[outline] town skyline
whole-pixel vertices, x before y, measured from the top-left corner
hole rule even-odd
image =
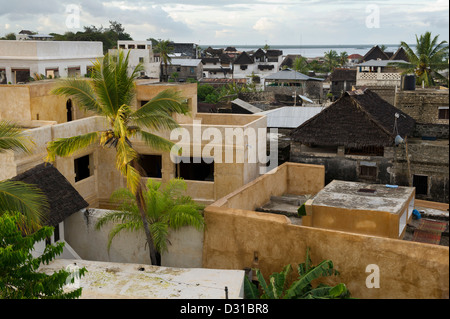
[[[176,42],[193,42],[202,46],[209,45],[299,45],[340,45],[399,44],[401,40],[414,45],[416,36],[430,31],[442,41],[449,39],[449,6],[447,1],[440,0],[407,2],[403,0],[387,1],[330,1],[326,0],[304,1],[285,0],[281,1],[268,0],[248,1],[240,0],[207,2],[202,0],[178,1],[147,1],[135,0],[106,2],[97,0],[93,1],[51,0],[40,4],[25,0],[7,2],[2,0],[3,11],[0,15],[0,35],[27,29],[41,33],[59,33],[83,31],[84,26],[108,27],[110,19],[121,23],[134,40],[159,39],[169,39]]]

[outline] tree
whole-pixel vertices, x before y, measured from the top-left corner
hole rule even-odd
[[[47,199],[40,189],[35,186],[18,181],[5,180],[0,182],[0,216],[6,211],[17,211],[22,213],[22,222],[19,226],[24,233],[32,232],[40,227],[49,207]],[[7,121],[0,121],[0,154],[8,151],[16,151],[20,152],[31,153],[33,142],[24,134],[22,129],[14,123]]]
[[[340,66],[344,67],[345,65],[346,63],[347,65],[348,59],[348,55],[346,51],[344,51],[339,54],[339,62]]]
[[[309,68],[306,57],[300,56],[302,57],[296,57],[293,63],[293,68],[294,70],[304,74],[307,74],[309,70]]]
[[[56,156],[67,157],[80,150],[95,144],[116,149],[116,167],[126,179],[128,188],[135,195],[146,235],[152,264],[156,263],[154,241],[149,231],[143,194],[143,186],[141,178],[142,170],[138,162],[139,154],[133,147],[132,138],[139,138],[146,144],[156,149],[169,152],[175,144],[159,136],[146,131],[146,129],[154,131],[174,129],[179,126],[172,116],[175,113],[188,114],[189,110],[185,100],[176,90],[164,90],[135,111],[131,106],[135,95],[135,81],[142,69],[141,65],[136,66],[130,74],[128,70],[129,53],[125,56],[121,49],[114,55],[106,54],[102,60],[96,60],[93,66],[92,77],[88,79],[69,78],[60,80],[58,86],[53,90],[54,94],[70,97],[83,109],[103,117],[107,120],[109,128],[103,131],[96,131],[82,135],[66,138],[61,138],[49,143],[47,161],[54,161]]]
[[[50,275],[37,271],[41,264],[47,264],[63,252],[64,242],[57,243],[53,245],[47,245],[42,255],[36,258],[33,257],[31,252],[34,248],[35,243],[42,241],[49,237],[53,234],[53,228],[45,226],[30,235],[24,236],[18,227],[22,221],[21,213],[11,213],[7,212],[0,216],[0,299],[74,299],[80,297],[82,292],[82,288],[75,289],[71,291],[65,292],[63,287],[68,283],[74,283],[75,276],[83,276],[87,269],[81,268],[77,274],[72,274],[65,270],[61,270]]]
[[[146,206],[146,213],[152,238],[154,238],[155,247],[157,252],[158,265],[160,265],[160,255],[167,251],[168,233],[169,229],[178,229],[184,226],[193,226],[200,230],[204,228],[204,220],[201,212],[203,207],[197,204],[189,197],[183,195],[187,187],[186,182],[182,179],[171,179],[163,189],[160,183],[148,178],[147,185],[147,191],[143,193]],[[96,229],[100,229],[106,224],[112,222],[119,223],[114,226],[109,235],[108,246],[109,251],[113,239],[123,230],[132,231],[142,231],[143,226],[135,196],[127,189],[119,189],[113,193],[112,197],[113,203],[119,205],[119,211],[113,211],[109,212],[99,219],[96,225]]]
[[[16,36],[15,33],[11,32],[11,33],[6,34],[4,37],[0,38],[0,40],[16,40]]]
[[[314,288],[311,282],[323,276],[339,275],[339,272],[335,269],[331,260],[325,260],[316,266],[313,265],[309,256],[309,247],[306,253],[306,261],[298,265],[298,278],[287,288],[290,271],[292,270],[291,265],[286,265],[280,273],[274,273],[270,276],[269,285],[265,280],[260,271],[256,269],[256,275],[261,289],[261,293],[256,285],[251,282],[245,276],[244,287],[244,291],[246,298],[251,299],[334,299],[350,298],[350,293],[344,284],[340,283],[332,287],[321,283]]]
[[[325,65],[328,71],[331,72],[332,72],[334,68],[338,66],[339,62],[339,56],[335,50],[331,50],[326,52],[325,53],[324,57],[325,61]]]
[[[401,46],[405,50],[409,60],[409,63],[392,63],[390,64],[398,67],[403,70],[403,74],[415,74],[417,84],[421,84],[422,80],[427,87],[435,85],[435,79],[442,80],[448,84],[448,79],[437,72],[449,68],[448,56],[448,48],[447,41],[438,42],[439,35],[432,38],[431,32],[427,32],[419,37],[416,34],[416,51],[414,52],[412,48],[406,43],[402,41]]]
[[[153,51],[160,54],[161,64],[164,65],[164,73],[162,77],[164,82],[168,82],[168,64],[171,64],[171,59],[170,54],[174,51],[174,47],[171,41],[169,40],[161,40],[153,47]]]

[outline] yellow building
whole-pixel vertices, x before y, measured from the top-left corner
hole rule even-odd
[[[184,140],[181,135],[171,137],[171,132],[153,132],[176,143],[189,155],[190,163],[186,163],[186,157],[181,163],[175,164],[177,159],[171,158],[170,152],[162,152],[154,149],[137,140],[133,140],[134,146],[141,155],[142,165],[146,171],[146,177],[156,179],[165,182],[174,177],[183,177],[188,185],[187,194],[199,202],[208,204],[259,176],[261,164],[256,161],[250,162],[246,159],[260,148],[265,150],[266,116],[201,113],[197,113],[197,84],[163,84],[145,80],[138,80],[135,107],[142,105],[162,91],[168,89],[178,90],[188,103],[191,115],[174,115],[182,131],[190,136],[190,140]],[[10,85],[0,86],[0,119],[7,119],[19,122],[28,129],[27,133],[35,143],[35,149],[32,155],[9,152],[1,154],[0,179],[10,178],[43,162],[46,155],[46,144],[58,138],[69,137],[105,129],[106,125],[102,117],[88,115],[74,107],[69,121],[66,105],[69,100],[49,93],[55,81],[40,81],[31,84],[14,86]],[[111,193],[116,189],[127,185],[115,167],[114,150],[97,146],[93,146],[71,157],[65,158],[57,158],[54,164],[92,207],[107,207]],[[241,144],[236,143],[234,138],[223,138],[219,143],[208,132],[218,133],[221,137],[226,137],[228,132],[238,132],[262,131],[264,137],[251,142],[246,134]],[[227,154],[232,154],[230,163],[226,161]],[[209,161],[205,162],[205,154]]]

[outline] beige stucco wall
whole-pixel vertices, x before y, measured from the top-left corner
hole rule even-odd
[[[5,119],[16,122],[25,126],[29,126],[29,122],[37,120],[44,121],[54,121],[58,123],[62,123],[67,122],[67,114],[66,103],[68,99],[65,97],[51,94],[51,90],[56,86],[58,80],[43,80],[20,85],[0,85],[0,120]],[[88,117],[87,113],[77,107],[76,103],[72,100],[72,120]]]
[[[280,196],[284,194],[303,195],[313,195],[320,191],[324,186],[325,178],[325,170],[324,166],[286,162],[268,173],[257,178],[246,184],[245,186],[235,190],[224,197],[216,201],[212,206],[252,210],[265,204],[269,200],[271,196]]]
[[[400,234],[399,231],[401,214],[406,214],[405,225],[411,221],[412,217],[412,213],[408,211],[411,201],[414,201],[415,193],[414,190],[409,198],[403,204],[398,211],[394,212],[376,210],[377,207],[372,210],[358,207],[359,202],[355,202],[354,208],[336,207],[315,204],[313,199],[305,203],[307,215],[302,218],[302,225],[327,229],[371,235],[398,239],[402,239],[407,231],[405,226]]]
[[[145,234],[141,231],[132,232],[122,231],[113,241],[110,250],[107,249],[108,239],[109,233],[115,224],[111,223],[97,230],[95,226],[100,217],[107,213],[107,210],[94,209],[96,210],[81,211],[74,214],[65,220],[64,227],[65,240],[77,253],[82,259],[100,261],[132,263],[150,264],[149,252],[146,243]],[[200,268],[202,264],[203,232],[191,227],[183,227],[178,230],[170,230],[168,238],[170,243],[167,252],[163,253],[161,258],[162,266],[175,267]]]
[[[327,284],[345,283],[354,297],[364,299],[391,299],[415,298],[420,299],[449,298],[449,251],[448,247],[336,231],[302,226],[294,225],[284,216],[237,209],[209,206],[205,211],[206,225],[203,254],[203,268],[240,269],[252,267],[254,252],[258,253],[260,270],[266,278],[273,272],[278,272],[287,264],[297,265],[305,261],[306,247],[310,248],[312,261],[315,265],[326,259],[332,260],[336,268],[340,273],[339,277],[328,278]],[[380,273],[380,288],[366,288],[366,281],[371,272],[366,272],[366,267],[373,264],[378,265]]]

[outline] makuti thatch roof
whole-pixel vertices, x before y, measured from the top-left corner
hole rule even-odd
[[[49,214],[47,214],[44,224],[50,226],[55,226],[74,213],[89,206],[89,205],[70,183],[52,164],[44,163],[36,166],[12,178],[13,181],[21,181],[30,184],[32,184],[41,189],[41,190],[47,197],[50,208]]]
[[[413,132],[415,125],[415,120],[390,104],[368,89],[360,89],[355,91],[349,91],[343,94],[338,100],[318,114],[301,125],[291,133],[292,140],[304,144],[311,145],[334,146],[344,146],[349,148],[374,147],[378,147],[391,146],[395,145],[395,137],[399,135],[404,138]],[[398,113],[397,124],[397,130],[395,127],[396,113]]]

